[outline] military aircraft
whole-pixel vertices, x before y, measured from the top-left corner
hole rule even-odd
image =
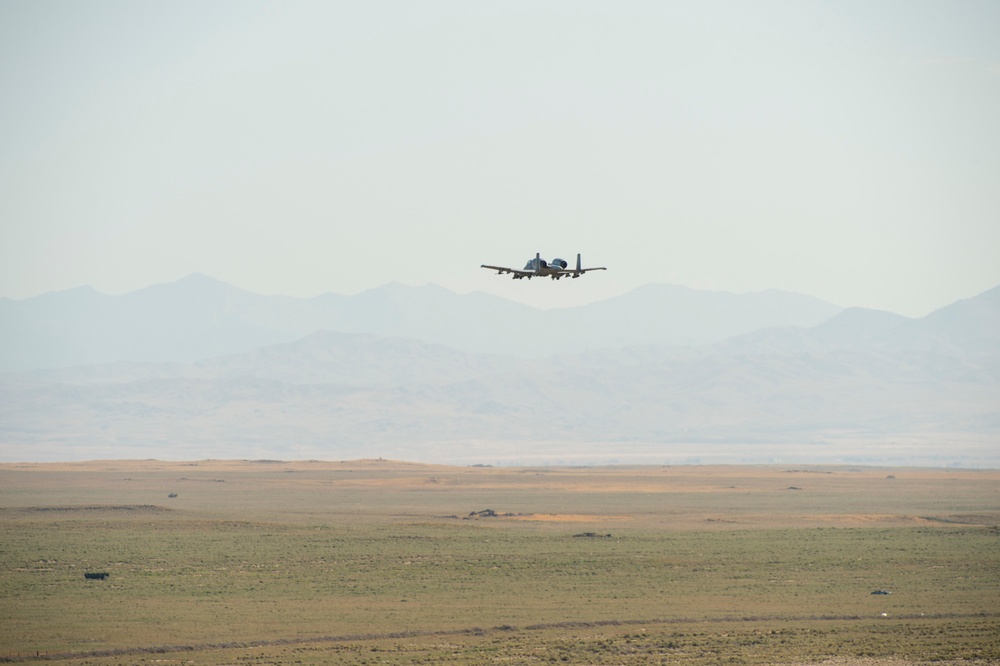
[[[514,279],[532,278],[538,276],[547,276],[555,280],[568,276],[575,279],[589,271],[600,270],[608,270],[604,267],[581,268],[581,255],[577,253],[576,268],[572,269],[568,268],[568,262],[562,259],[557,258],[548,263],[536,252],[536,257],[528,261],[523,270],[482,264],[482,268],[496,270],[498,275],[510,273]]]

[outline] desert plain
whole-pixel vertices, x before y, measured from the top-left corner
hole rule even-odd
[[[1000,663],[1000,470],[799,466],[452,467],[379,460],[337,462],[268,460],[168,462],[152,460],[0,465],[0,661],[79,664],[490,664],[849,664]],[[88,579],[85,573],[108,573],[106,579]]]

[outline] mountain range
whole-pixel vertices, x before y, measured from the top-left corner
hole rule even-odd
[[[325,458],[385,457],[432,462],[499,464],[645,462],[827,462],[997,466],[1000,454],[1000,287],[917,319],[861,308],[842,309],[810,297],[776,291],[739,295],[652,284],[614,299],[575,308],[539,310],[483,294],[457,295],[440,288],[390,285],[351,297],[328,294],[311,299],[254,295],[201,275],[119,296],[107,296],[86,288],[0,304],[5,370],[0,375],[0,460],[65,460],[107,458]]]
[[[581,307],[541,310],[482,293],[459,295],[437,286],[411,287],[393,283],[352,296],[329,293],[308,299],[260,295],[245,291],[199,273],[173,283],[157,285],[116,297],[83,287],[22,300],[0,299],[0,328],[3,332],[0,371],[58,367],[119,361],[190,361],[251,350],[266,345],[292,341],[320,330],[374,334],[442,344],[468,352],[520,355],[537,358],[592,349],[642,344],[681,345],[709,343],[766,326],[785,325],[812,326],[839,312],[838,307],[815,298],[775,290],[741,295],[701,291],[670,285],[648,285],[616,298]]]

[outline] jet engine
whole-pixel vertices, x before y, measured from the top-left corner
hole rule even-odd
[[[551,266],[555,268],[564,269],[568,268],[568,262],[564,260],[559,258],[554,258],[550,263]]]

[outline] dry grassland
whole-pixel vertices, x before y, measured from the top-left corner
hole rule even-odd
[[[349,462],[203,461],[186,463],[146,461],[0,465],[0,660],[106,664],[172,663],[291,664],[354,663],[832,664],[1000,663],[1000,470],[746,467],[462,468],[370,460]],[[86,580],[84,572],[108,572],[108,580]]]

